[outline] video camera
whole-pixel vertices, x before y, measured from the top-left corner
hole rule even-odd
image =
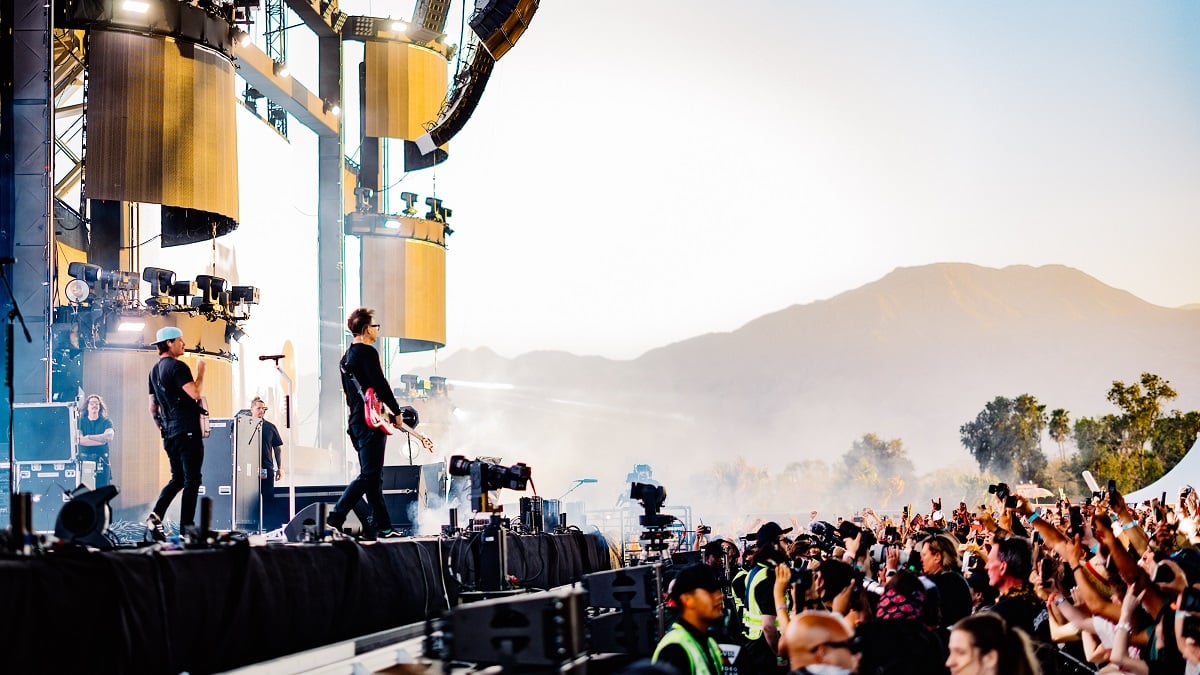
[[[472,509],[478,512],[490,511],[486,492],[505,488],[518,491],[525,491],[531,479],[531,468],[524,463],[520,463],[507,467],[479,460],[469,460],[463,456],[455,455],[449,459],[448,471],[451,476],[469,476],[471,480]]]
[[[989,484],[988,489],[989,494],[994,494],[998,499],[1003,501],[1006,508],[1015,508],[1017,504],[1016,496],[1011,494],[1009,486],[1005,483]]]

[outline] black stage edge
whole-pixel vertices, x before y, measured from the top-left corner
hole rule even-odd
[[[5,649],[4,672],[44,672],[79,670],[95,673],[167,672],[209,673],[243,666],[436,617],[456,602],[461,588],[455,579],[472,580],[476,563],[470,554],[472,534],[453,539],[419,538],[361,545],[352,541],[253,547],[243,544],[208,550],[159,552],[148,549],[102,553],[65,550],[32,557],[6,556],[0,560],[0,597],[5,600],[0,619],[0,642],[15,648]],[[570,533],[527,536],[509,535],[509,573],[528,588],[546,588],[576,582],[585,574],[610,568],[608,546],[601,536]]]

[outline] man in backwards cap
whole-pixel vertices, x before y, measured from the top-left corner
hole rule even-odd
[[[753,564],[748,573],[743,601],[745,608],[743,618],[747,643],[738,654],[737,665],[742,672],[770,673],[780,669],[776,657],[779,639],[779,632],[776,622],[776,607],[774,599],[775,566],[787,561],[780,544],[780,538],[793,528],[783,529],[778,523],[771,521],[762,525],[755,534],[757,549],[753,558]]]
[[[654,663],[664,662],[672,666],[682,675],[720,675],[723,671],[723,658],[716,640],[708,635],[709,630],[720,623],[723,615],[723,595],[721,582],[709,566],[702,564],[695,564],[683,568],[669,586],[669,595],[679,609],[679,617],[659,642],[652,659]]]
[[[200,483],[204,451],[200,417],[209,413],[200,404],[201,390],[205,369],[205,361],[198,360],[195,380],[188,365],[178,358],[184,354],[185,344],[182,331],[176,327],[164,327],[157,331],[155,342],[160,358],[149,373],[149,410],[164,439],[164,449],[169,459],[171,471],[170,481],[164,486],[147,520],[148,530],[154,539],[160,541],[166,539],[161,520],[174,498],[182,489],[180,528],[193,525]]]

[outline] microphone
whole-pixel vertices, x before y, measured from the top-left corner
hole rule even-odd
[[[589,484],[596,483],[599,481],[594,478],[586,478],[582,479],[577,479],[577,482],[581,484]]]
[[[278,354],[276,355],[261,355],[257,358],[261,361],[270,360],[276,360],[280,359],[285,358],[286,355]]]

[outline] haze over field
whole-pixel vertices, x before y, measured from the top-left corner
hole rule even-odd
[[[616,360],[543,351],[506,359],[487,349],[463,350],[438,364],[438,373],[451,379],[458,415],[448,442],[460,451],[530,463],[541,486],[568,486],[574,478],[595,477],[602,481],[576,493],[599,502],[615,499],[634,463],[648,462],[674,495],[702,504],[702,494],[688,494],[697,476],[711,472],[713,464],[741,459],[777,471],[794,462],[817,459],[834,464],[865,432],[902,440],[919,474],[954,465],[972,471],[976,465],[959,441],[958,429],[996,396],[1034,395],[1050,408],[1065,407],[1074,418],[1115,412],[1104,396],[1114,380],[1134,381],[1146,370],[1166,377],[1180,394],[1168,407],[1189,411],[1200,407],[1200,311],[1158,307],[1064,266],[990,268],[948,263],[896,270],[877,281],[826,300],[790,307],[753,320],[735,331],[703,335],[649,351],[634,360]]]

